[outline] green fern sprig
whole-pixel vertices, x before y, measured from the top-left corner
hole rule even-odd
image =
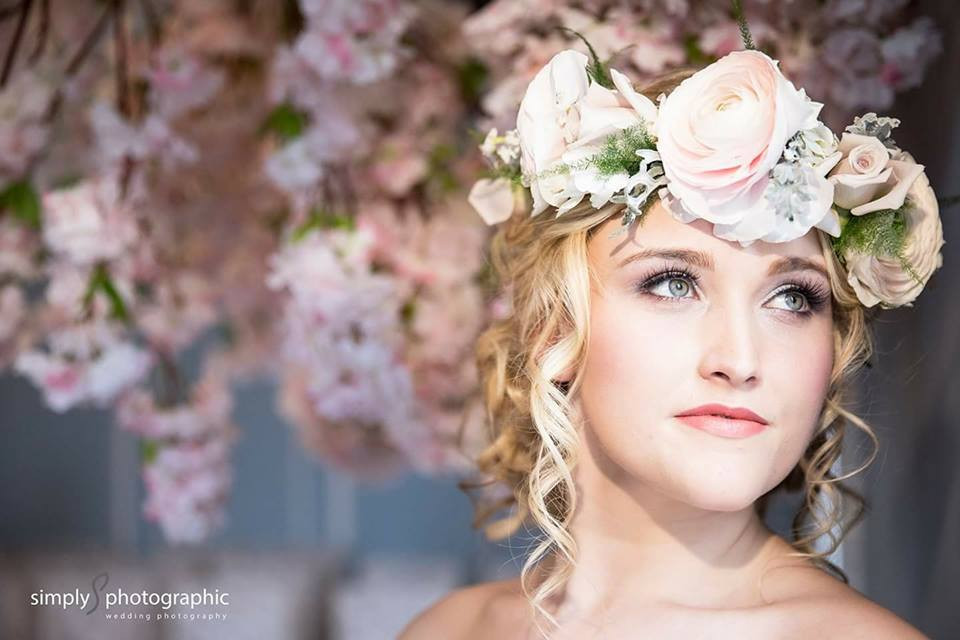
[[[732,0],[733,14],[734,19],[737,21],[742,41],[746,50],[755,50],[756,48],[754,41],[744,14],[741,0]]]
[[[831,238],[832,245],[842,262],[846,263],[846,253],[851,252],[883,258],[897,260],[904,271],[919,285],[923,286],[923,280],[905,257],[904,253],[907,232],[906,225],[906,215],[910,207],[914,206],[909,199],[900,208],[882,210],[859,216],[851,215],[850,210],[834,206],[841,220],[842,231],[840,238]]]
[[[552,175],[567,174],[573,171],[580,171],[594,166],[601,175],[607,176],[622,173],[633,175],[640,169],[641,159],[636,152],[642,149],[656,149],[655,137],[647,129],[643,122],[622,130],[606,138],[600,150],[590,156],[572,164],[563,163],[536,174],[536,180]]]

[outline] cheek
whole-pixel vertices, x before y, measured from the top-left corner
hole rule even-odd
[[[810,338],[801,343],[785,344],[772,362],[768,372],[768,378],[772,389],[777,390],[781,402],[777,408],[781,443],[774,461],[773,477],[778,481],[790,471],[803,454],[819,425],[819,419],[829,386],[834,357],[832,334],[830,330],[825,329],[820,332],[812,332]]]
[[[695,369],[696,347],[688,332],[678,332],[670,314],[649,312],[625,295],[609,299],[595,297],[591,307],[591,334],[587,352],[582,397],[586,414],[597,429],[610,430],[610,436],[633,437],[636,431],[651,420],[662,420],[669,407],[657,401],[674,397],[669,390]]]
[[[591,304],[591,330],[579,399],[588,430],[603,457],[613,463],[619,472],[646,485],[664,487],[677,484],[677,475],[688,475],[676,464],[696,463],[690,457],[678,456],[677,452],[689,447],[672,421],[672,414],[684,406],[682,385],[696,372],[697,347],[693,331],[678,330],[676,315],[650,309],[625,296],[616,296],[610,299],[597,298]]]

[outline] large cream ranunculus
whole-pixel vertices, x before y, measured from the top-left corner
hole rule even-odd
[[[681,220],[701,218],[722,226],[727,239],[754,240],[773,230],[777,222],[764,195],[771,170],[780,160],[788,140],[799,131],[817,127],[822,104],[810,100],[802,89],[798,90],[781,72],[776,61],[759,51],[749,50],[730,53],[686,79],[661,101],[656,125],[657,147],[663,162],[669,194],[682,208]],[[815,212],[824,216],[830,212],[828,206]]]
[[[910,204],[906,209],[906,237],[903,257],[913,273],[905,270],[900,261],[893,257],[877,257],[849,251],[845,255],[847,278],[862,303],[869,308],[879,304],[883,308],[910,306],[925,286],[931,276],[942,264],[943,259],[940,250],[944,243],[942,226],[937,199],[925,173],[921,172],[911,185],[906,197]],[[913,158],[903,151],[902,156],[906,162],[913,163]]]
[[[549,206],[556,207],[559,215],[576,205],[592,188],[602,192],[604,202],[615,190],[610,180],[581,182],[578,188],[575,171],[554,171],[563,165],[573,164],[595,153],[611,135],[645,121],[652,132],[658,110],[651,100],[635,91],[626,77],[615,70],[610,70],[615,89],[609,89],[591,80],[586,71],[589,60],[585,54],[572,50],[565,50],[555,55],[545,67],[539,71],[529,85],[520,106],[517,123],[521,152],[521,171],[528,181],[533,199],[532,215],[537,215]]]

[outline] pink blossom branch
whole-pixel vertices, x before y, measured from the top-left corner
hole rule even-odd
[[[114,35],[115,61],[116,99],[118,112],[128,119],[132,115],[132,111],[129,96],[128,61],[125,16],[126,0],[116,0],[114,4]]]
[[[141,8],[147,23],[149,36],[152,45],[156,46],[160,44],[162,34],[161,21],[158,13],[151,0],[140,0]]]
[[[0,8],[0,21],[8,18],[16,14],[21,8],[24,3],[22,0],[20,2],[16,2],[6,7]]]
[[[30,63],[35,62],[42,54],[46,46],[49,32],[50,20],[50,0],[41,0],[40,11],[40,17],[39,30],[35,47],[30,57]]]
[[[92,30],[84,40],[77,52],[70,60],[65,70],[65,77],[72,77],[79,69],[94,47],[101,36],[113,11],[113,7],[107,7],[104,11]]]
[[[20,6],[20,12],[19,19],[16,26],[13,38],[7,50],[2,71],[0,71],[0,88],[5,86],[11,74],[19,47],[30,12],[33,0],[25,0]]]

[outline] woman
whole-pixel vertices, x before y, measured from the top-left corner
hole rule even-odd
[[[848,586],[844,574],[825,559],[859,515],[863,499],[841,485],[833,470],[847,426],[873,432],[842,404],[851,376],[871,355],[867,310],[909,305],[941,263],[942,234],[937,203],[919,164],[897,147],[889,133],[899,122],[867,113],[838,139],[816,119],[821,106],[785,80],[774,61],[758,51],[737,51],[695,73],[678,72],[637,93],[624,76],[573,50],[559,54],[534,78],[521,104],[516,134],[491,134],[484,146],[499,177],[478,182],[470,199],[489,223],[503,223],[492,243],[493,265],[512,298],[512,313],[484,333],[477,350],[494,440],[477,462],[489,479],[513,489],[508,499],[481,508],[477,517],[492,538],[502,538],[529,523],[543,532],[519,578],[469,587],[452,593],[410,622],[400,639],[439,638],[711,638],[923,638],[919,631]],[[771,493],[798,489],[806,495],[790,542],[768,530],[762,518]],[[533,215],[523,215],[524,197],[530,193]]]

